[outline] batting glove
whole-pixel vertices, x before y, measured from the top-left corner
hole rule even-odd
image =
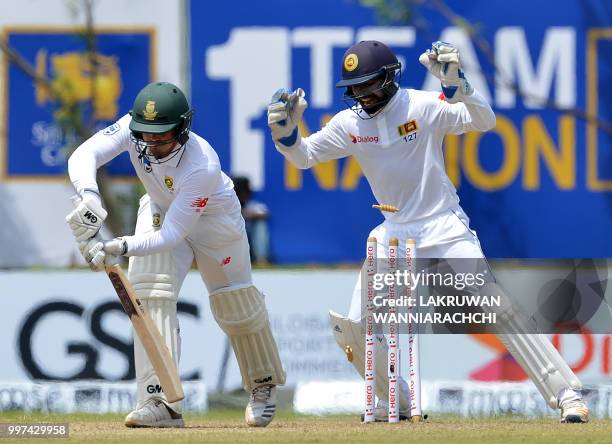
[[[298,126],[304,112],[308,105],[304,97],[305,95],[304,90],[299,88],[290,93],[284,89],[280,89],[274,94],[268,107],[268,124],[271,130],[273,139],[277,145],[281,144],[282,148],[289,149],[295,147],[300,139],[299,128]]]
[[[105,266],[109,266],[118,263],[118,257],[125,254],[127,251],[127,244],[123,238],[116,238],[105,242],[99,235],[90,240],[80,243],[79,246],[85,260],[93,271],[100,271],[104,270]]]
[[[466,78],[461,68],[458,48],[446,42],[437,41],[432,44],[432,49],[425,51],[419,58],[420,63],[424,65],[432,75],[440,79],[443,92],[446,98],[449,103],[454,103],[462,101],[463,97],[473,95],[474,89]]]
[[[74,209],[67,215],[66,220],[78,242],[82,242],[92,238],[97,234],[101,227],[103,222],[107,216],[106,210],[102,207],[100,199],[98,195],[90,192],[84,192],[82,198],[74,195],[73,200],[76,204]]]

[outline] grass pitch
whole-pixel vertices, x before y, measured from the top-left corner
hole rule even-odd
[[[526,419],[518,417],[506,417],[468,420],[452,416],[434,417],[420,424],[401,423],[397,424],[361,424],[357,416],[328,416],[322,417],[298,415],[284,411],[278,412],[271,425],[262,429],[248,427],[244,422],[242,410],[216,410],[204,415],[186,415],[186,429],[129,429],[123,426],[123,415],[70,414],[62,415],[27,414],[15,412],[0,413],[0,422],[70,422],[70,442],[120,443],[166,443],[179,444],[191,442],[234,444],[243,442],[272,444],[277,443],[415,443],[424,444],[431,443],[474,444],[478,442],[535,444],[542,443],[610,443],[612,439],[612,420],[597,420],[587,424],[561,424],[554,419]],[[27,442],[40,443],[48,440],[39,438],[33,439],[20,438],[16,439],[0,439],[0,444],[11,442],[23,443]],[[67,439],[54,439],[50,442],[61,442]]]

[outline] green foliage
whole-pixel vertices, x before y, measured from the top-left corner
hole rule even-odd
[[[415,15],[416,8],[423,2],[418,0],[359,0],[359,3],[364,6],[372,8],[376,11],[379,21],[383,23],[393,23],[410,24],[414,22],[416,14]]]

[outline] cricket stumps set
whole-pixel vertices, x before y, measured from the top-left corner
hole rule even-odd
[[[367,239],[365,271],[367,275],[367,297],[365,333],[365,402],[364,423],[375,422],[374,414],[376,402],[375,395],[376,349],[375,345],[376,337],[374,322],[374,307],[373,303],[376,292],[374,285],[375,275],[379,272],[395,273],[399,265],[399,261],[404,261],[404,269],[411,274],[415,265],[416,251],[416,241],[412,239],[406,239],[403,256],[399,254],[400,243],[397,238],[391,238],[388,243],[386,259],[388,263],[387,270],[378,270],[377,240],[374,236]],[[399,384],[401,356],[399,342],[398,326],[394,321],[388,324],[388,334],[387,338],[388,346],[387,366],[388,374],[388,421],[393,424],[400,421],[399,406]],[[420,422],[423,417],[421,407],[421,383],[419,363],[419,338],[416,324],[409,324],[408,329],[408,356],[409,418],[411,422]],[[399,290],[408,293],[404,295],[411,298],[413,290],[408,285],[403,289],[392,284],[386,287],[388,299],[397,299]],[[389,306],[389,313],[395,312],[395,307]]]

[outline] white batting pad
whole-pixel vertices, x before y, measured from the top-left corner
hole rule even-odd
[[[177,301],[175,266],[172,253],[170,251],[142,257],[130,257],[128,277],[134,288],[138,298],[142,303],[144,309],[149,315],[159,330],[177,367],[180,359],[180,347],[181,339],[176,307]],[[139,408],[148,399],[154,397],[165,398],[158,379],[146,353],[136,334],[134,334],[134,353],[137,384],[137,400]],[[169,404],[172,409],[180,413],[182,409],[182,401]]]
[[[542,334],[533,333],[536,329],[523,314],[510,305],[498,308],[498,327],[504,332],[497,335],[507,349],[533,382],[550,407],[558,409],[558,402],[557,397],[562,389],[569,388],[579,391],[582,387],[581,382],[555,348],[547,337]],[[504,294],[503,289],[494,283],[490,283],[481,290],[482,294]],[[510,300],[504,296],[503,301]]]
[[[272,335],[264,298],[255,286],[240,289],[228,290],[222,289],[210,294],[210,304],[212,313],[219,326],[229,337],[240,368],[244,389],[249,392],[260,385],[273,384],[280,385],[284,384],[286,378],[279,355],[276,343]]]

